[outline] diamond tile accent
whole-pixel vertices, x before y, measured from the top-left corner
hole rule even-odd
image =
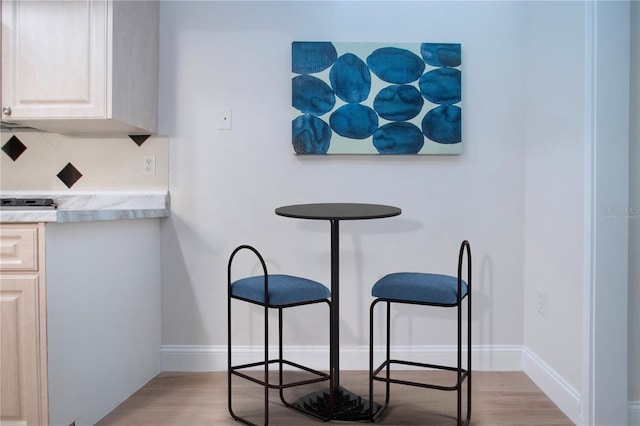
[[[27,148],[16,136],[12,136],[2,147],[2,151],[3,151],[15,162],[20,156]]]
[[[139,146],[140,146],[152,135],[129,135],[130,138]]]
[[[56,176],[70,189],[83,175],[69,162]]]

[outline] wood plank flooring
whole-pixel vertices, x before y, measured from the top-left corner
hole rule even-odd
[[[153,379],[99,422],[96,426],[170,426],[239,425],[230,416],[227,409],[227,372],[183,373],[164,372]],[[523,425],[574,425],[540,390],[523,372],[473,372],[472,412],[471,423],[476,426]],[[375,424],[400,426],[405,425],[438,426],[455,425],[456,393],[396,385],[392,385],[390,406]],[[234,379],[234,412],[247,417],[258,424],[263,423],[262,392],[260,387],[245,380]],[[277,391],[271,391],[270,402],[270,425],[322,425],[323,423],[282,406]],[[346,388],[361,395],[368,394],[367,372],[361,371],[341,372],[341,384]],[[415,379],[418,375],[425,380],[442,380],[441,373],[434,371],[403,371],[396,374],[410,376]],[[303,390],[289,389],[286,398],[293,400],[302,394],[317,390],[323,385],[311,385]],[[383,399],[383,383],[376,383],[375,400]],[[354,424],[354,422],[335,421],[323,424]]]

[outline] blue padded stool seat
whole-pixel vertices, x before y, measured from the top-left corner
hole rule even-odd
[[[279,274],[270,274],[268,277],[268,306],[283,306],[308,302],[318,301],[330,298],[331,294],[329,289],[321,283],[308,279],[291,275]],[[231,284],[231,297],[237,298],[263,305],[265,304],[264,296],[265,276],[255,276],[237,280]]]
[[[458,278],[453,276],[429,273],[409,272],[400,272],[386,275],[376,282],[372,289],[372,296],[388,300],[394,300],[406,302],[413,302],[447,306],[452,306],[458,304]],[[460,301],[467,295],[468,287],[466,282],[462,279]]]

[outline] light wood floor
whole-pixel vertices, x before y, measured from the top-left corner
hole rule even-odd
[[[230,416],[227,410],[227,380],[225,372],[208,372],[204,373],[161,373],[99,422],[96,426],[142,426],[146,425],[161,426],[239,425]],[[540,390],[523,372],[473,372],[471,424],[492,426],[505,425],[574,425]],[[455,425],[455,393],[396,385],[392,385],[390,406],[376,423],[382,425],[434,425]],[[234,413],[248,417],[257,424],[262,424],[261,388],[245,380],[234,379]],[[322,425],[323,423],[282,406],[276,391],[272,391],[270,401],[270,417],[272,425]],[[341,384],[346,388],[361,395],[368,394],[367,373],[363,371],[342,372]],[[441,380],[440,372],[398,372],[415,378],[419,375],[432,380]],[[304,390],[288,389],[289,400],[295,400],[301,392],[305,393],[318,390],[318,385],[311,385]],[[375,399],[382,398],[383,384],[376,383]],[[352,424],[337,421],[324,424]]]

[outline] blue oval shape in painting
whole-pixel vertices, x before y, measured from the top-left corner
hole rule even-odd
[[[373,105],[375,111],[382,117],[388,120],[395,121],[401,121],[408,120],[418,115],[422,109],[424,103],[424,99],[418,89],[413,86],[407,85],[393,85],[383,89],[376,95]]]
[[[421,76],[425,68],[425,63],[420,57],[408,50],[392,47],[385,47],[376,50],[369,55],[367,59],[367,63],[372,72],[384,81],[396,84],[406,84],[416,80]]]
[[[335,62],[330,72],[330,81],[335,94],[341,99],[349,103],[355,103],[364,101],[369,95],[371,87],[371,77],[370,72],[366,64],[358,57],[350,53],[346,53],[338,58]]]
[[[420,78],[419,85],[422,95],[428,100],[434,103],[444,105],[451,105],[461,101],[461,72],[453,68],[438,68],[426,73]]]
[[[435,108],[429,111],[422,120],[422,131],[426,137],[435,142],[446,144],[453,144],[461,142],[461,108],[456,106],[444,105]]]
[[[339,108],[331,114],[329,122],[331,127],[335,132],[344,137],[356,139],[364,139],[372,135],[378,126],[378,117],[374,110],[366,106],[359,104],[346,104]]]
[[[333,64],[337,57],[337,51],[331,42],[292,42],[292,73],[305,74],[316,73],[325,70]]]
[[[456,67],[461,65],[461,45],[452,43],[421,43],[421,54],[425,62],[431,66],[440,67]]]
[[[294,150],[297,154],[326,154],[329,148],[332,132],[328,124],[321,119],[311,115],[300,115],[292,121],[292,142]]]
[[[417,154],[424,145],[424,136],[418,127],[413,124],[405,122],[394,122],[382,126],[373,133],[373,144],[380,154]]]
[[[336,101],[335,96],[330,86],[323,81],[315,77],[306,75],[301,75],[292,78],[292,106],[304,113],[316,115],[321,115],[330,111],[334,106]]]

